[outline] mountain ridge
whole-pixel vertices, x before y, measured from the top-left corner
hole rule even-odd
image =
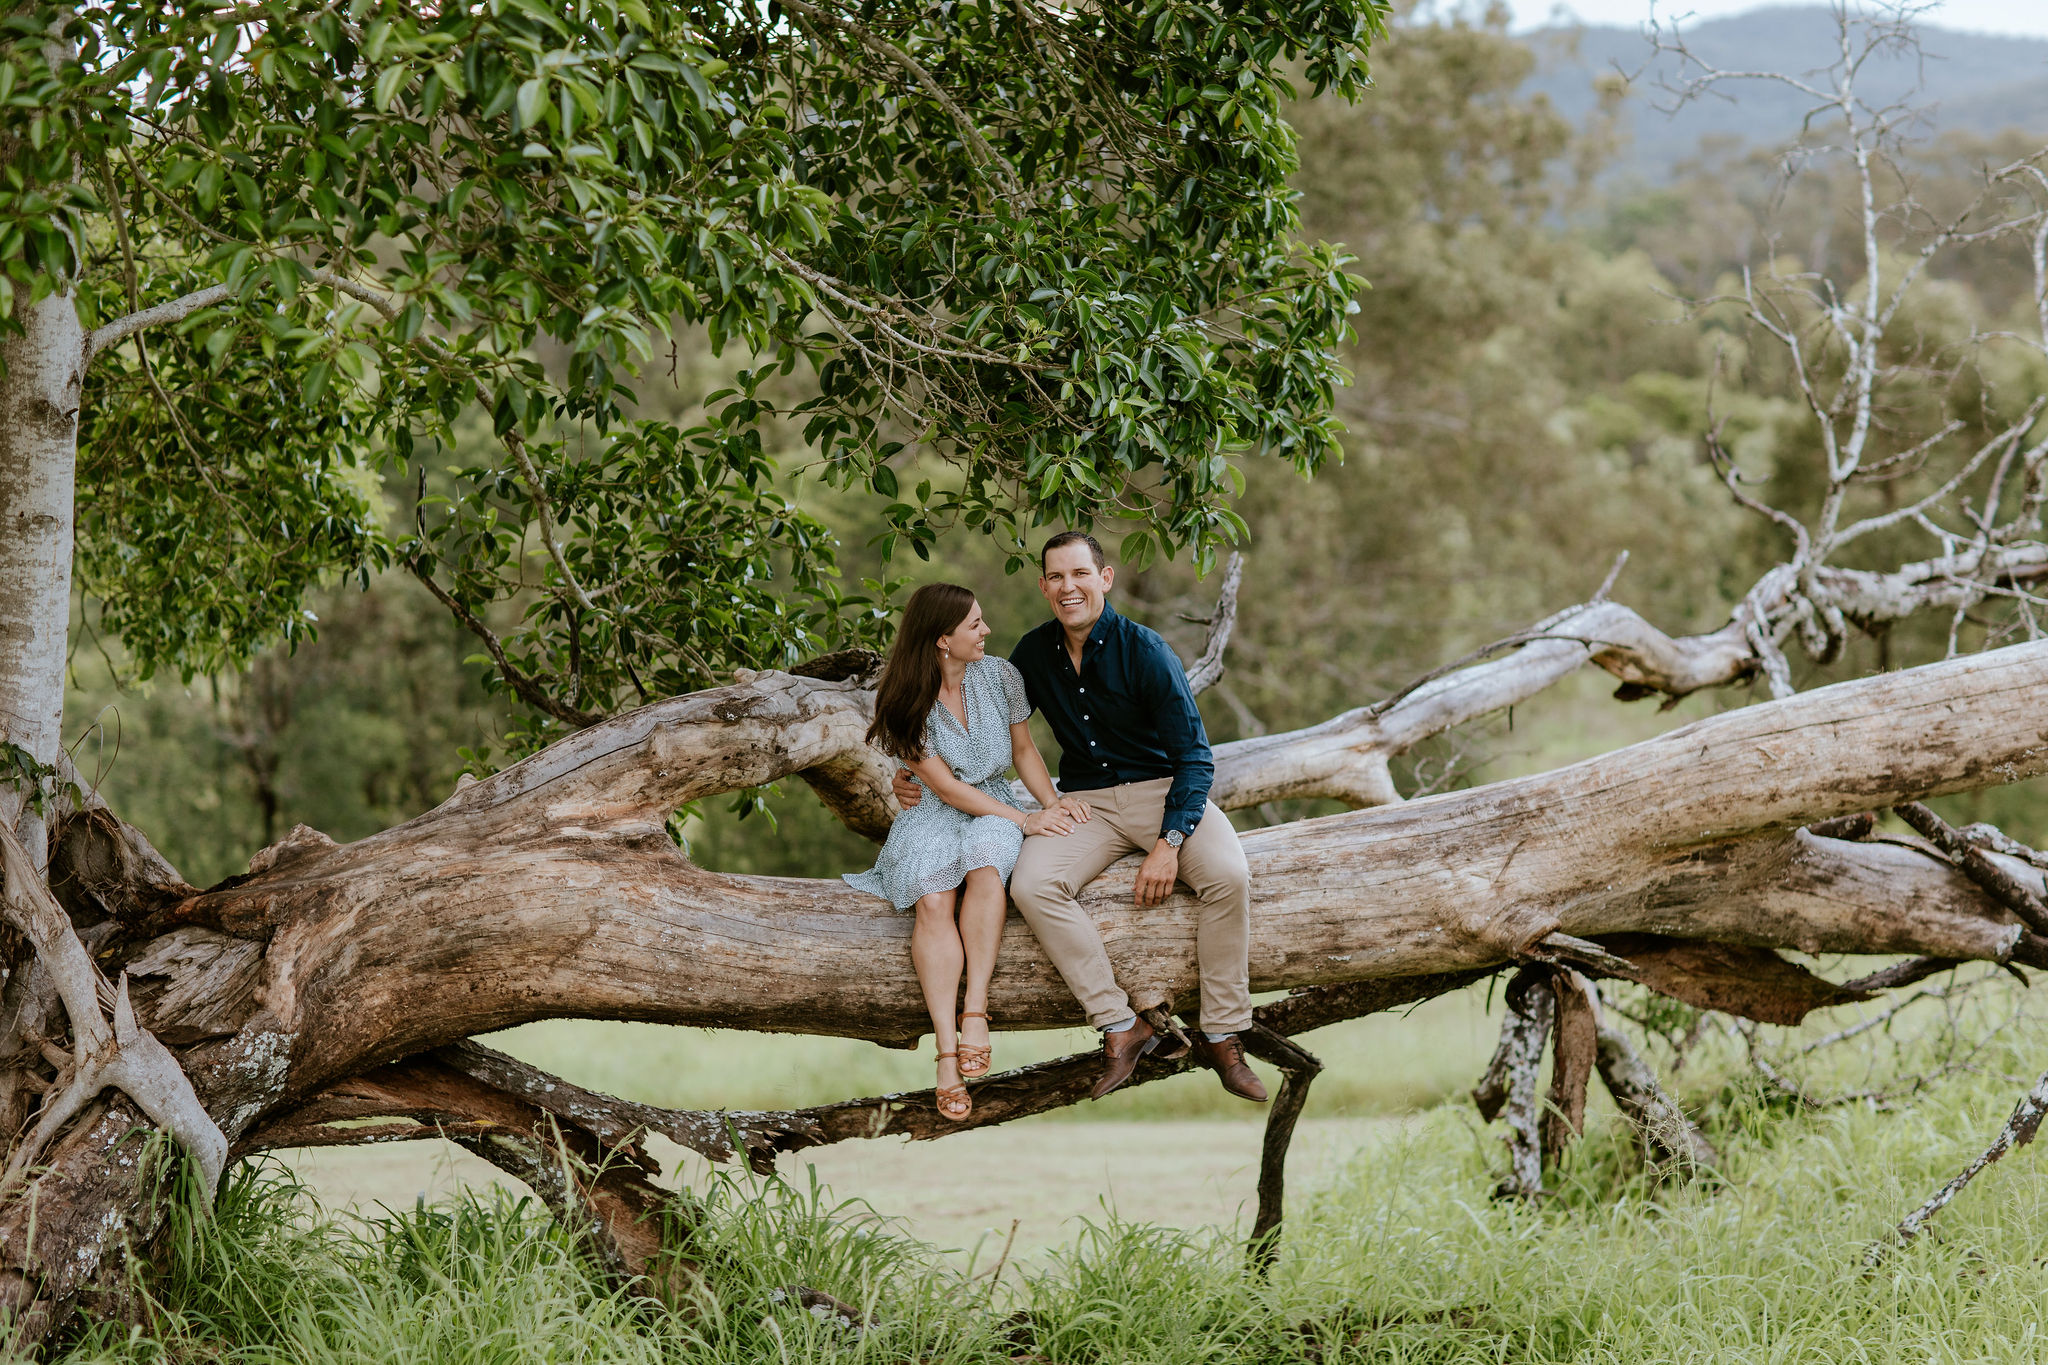
[[[1787,142],[1811,100],[1777,83],[1749,80],[1729,88],[1738,98],[1697,100],[1671,114],[1655,107],[1670,100],[1657,83],[1678,73],[1678,63],[1668,56],[1657,58],[1641,29],[1604,25],[1544,28],[1518,35],[1537,54],[1537,67],[1523,91],[1545,94],[1573,123],[1583,125],[1599,104],[1596,80],[1617,71],[1634,76],[1619,119],[1626,137],[1610,175],[1663,184],[1681,162],[1697,158],[1706,139],[1732,139],[1751,148]],[[1868,64],[1858,85],[1874,102],[1889,103],[1920,87],[1914,102],[1929,106],[1920,136],[1956,131],[1990,134],[2016,127],[2048,137],[2048,39],[1986,34],[1924,25],[1920,30],[1922,60],[1881,57]],[[1834,15],[1824,6],[1775,5],[1684,26],[1685,42],[1699,57],[1717,66],[1776,71],[1797,76],[1825,68],[1837,52]]]

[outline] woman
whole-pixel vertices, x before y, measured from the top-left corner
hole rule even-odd
[[[1030,712],[1022,677],[1008,661],[984,656],[989,631],[972,591],[958,585],[936,583],[913,592],[877,690],[875,717],[866,737],[886,753],[904,763],[932,796],[897,817],[874,869],[844,877],[855,888],[887,899],[899,910],[915,909],[911,956],[936,1035],[938,1111],[948,1120],[963,1121],[972,1111],[963,1080],[986,1075],[991,1063],[987,995],[1007,908],[1006,884],[1027,834],[1065,834],[1090,815],[1086,802],[1058,795],[1026,722]],[[1042,810],[1027,813],[1017,807],[1003,774],[1012,765]],[[964,967],[965,1006],[955,1014]]]

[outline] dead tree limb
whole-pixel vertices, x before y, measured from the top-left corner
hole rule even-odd
[[[209,1201],[224,1167],[228,1145],[216,1123],[200,1103],[184,1070],[166,1047],[136,1021],[125,972],[112,990],[11,829],[0,823],[0,905],[9,923],[33,945],[39,967],[46,972],[71,1022],[71,1048],[60,1059],[57,1087],[45,1100],[31,1131],[16,1140],[0,1179],[0,1197],[13,1189],[60,1131],[105,1089],[121,1089],[156,1123],[179,1140],[197,1163],[203,1189]],[[111,995],[111,1009],[102,1008],[102,997]]]
[[[1961,871],[2037,934],[2048,935],[2048,906],[2014,873],[1998,865],[1992,856],[1966,838],[1926,806],[1916,801],[1901,803],[1893,809],[1914,830],[1935,844]]]
[[[1961,964],[1958,959],[1938,957],[1914,957],[1843,984],[1843,990],[1872,993],[1905,987],[1954,968]]]
[[[674,1254],[686,1241],[679,1225],[688,1221],[674,1194],[654,1183],[660,1167],[636,1144],[640,1129],[617,1128],[618,1108],[639,1108],[613,1099],[594,1109],[582,1097],[605,1099],[574,1087],[579,1099],[551,1105],[539,1104],[516,1083],[535,1073],[524,1066],[509,1087],[492,1083],[493,1065],[453,1048],[380,1068],[347,1081],[246,1137],[240,1154],[271,1148],[356,1145],[445,1136],[532,1188],[613,1284],[669,1300],[692,1270]]]
[[[814,767],[863,716],[838,686],[763,674],[757,682],[661,704],[590,730],[463,792],[416,821],[348,846],[293,849],[261,874],[187,899],[151,927],[203,927],[232,937],[271,932],[269,1011],[332,1025],[299,1036],[306,1078],[436,1046],[467,1033],[573,1013],[907,1040],[925,1028],[897,914],[832,882],[721,876],[694,869],[666,841],[659,819],[676,802]],[[2020,928],[1968,881],[1908,849],[1818,839],[1791,828],[1892,790],[1931,793],[2048,766],[2028,698],[2048,677],[2048,645],[2029,645],[1849,683],[1725,715],[1554,773],[1246,835],[1259,928],[1251,969],[1259,990],[1471,969],[1508,962],[1550,931],[1588,938],[1638,931],[1734,944],[1997,959],[2012,952]],[[1193,997],[1193,904],[1184,895],[1141,917],[1127,913],[1134,863],[1112,867],[1084,896],[1139,1007]],[[1077,1017],[1071,997],[1022,927],[1012,925],[995,985],[1001,1015],[1016,1026],[1061,1026]],[[417,968],[421,935],[435,936],[466,968],[445,1012],[446,974]],[[326,968],[343,950],[352,955],[347,973]],[[1601,828],[1597,853],[1578,834]]]
[[[1984,1169],[2001,1159],[2005,1154],[2034,1140],[2048,1111],[2048,1073],[2044,1075],[2019,1102],[2005,1124],[1987,1148],[1904,1219],[1895,1230],[1898,1245],[1908,1244],[1926,1230],[1931,1221],[1959,1195]],[[1864,1265],[1872,1270],[1881,1264],[1889,1249],[1887,1242],[1872,1243],[1865,1254]]]
[[[1247,1052],[1282,1069],[1281,1085],[1270,1104],[1263,1135],[1255,1217],[1248,1244],[1248,1256],[1255,1273],[1265,1276],[1277,1258],[1285,1199],[1285,1166],[1294,1132],[1308,1097],[1309,1088],[1324,1064],[1292,1039],[1257,1022],[1244,1038]]]
[[[1483,1118],[1504,1117],[1508,1130],[1505,1139],[1509,1152],[1509,1170],[1495,1189],[1496,1198],[1539,1199],[1545,1192],[1543,1183],[1542,1106],[1539,1071],[1544,1045],[1549,1036],[1555,1013],[1551,967],[1528,967],[1517,972],[1506,993],[1508,1009],[1495,1057],[1474,1096]]]
[[[1640,1056],[1627,1034],[1611,1018],[1602,1018],[1598,1033],[1596,1059],[1599,1074],[1621,1113],[1636,1129],[1653,1164],[1689,1172],[1714,1168],[1719,1162],[1718,1152],[1702,1131],[1664,1089],[1652,1067]]]
[[[1219,588],[1216,606],[1208,621],[1203,651],[1194,663],[1187,667],[1186,674],[1190,690],[1198,695],[1211,687],[1222,678],[1224,671],[1224,656],[1235,628],[1244,562],[1241,552],[1233,551],[1227,558]]]
[[[895,1136],[927,1140],[1066,1107],[1082,1099],[1100,1071],[1100,1054],[1089,1052],[1000,1073],[977,1085],[975,1111],[966,1125],[941,1118],[931,1090],[894,1094],[788,1112],[691,1112],[660,1109],[592,1092],[475,1043],[461,1043],[348,1079],[251,1134],[236,1155],[277,1148],[359,1145],[438,1138],[451,1139],[535,1188],[618,1282],[668,1297],[687,1266],[663,1259],[663,1228],[672,1236],[681,1211],[650,1178],[659,1171],[638,1144],[646,1132],[660,1133],[716,1161],[743,1150],[756,1171],[772,1172],[776,1155],[845,1140]],[[1302,1031],[1418,1002],[1470,985],[1486,974],[1461,974],[1315,989],[1258,1007],[1246,1050],[1282,1068],[1285,1080],[1267,1119],[1250,1256],[1261,1270],[1274,1259],[1283,1206],[1285,1158],[1319,1060],[1273,1025]],[[1145,1058],[1127,1088],[1186,1073],[1195,1064],[1184,1055]]]

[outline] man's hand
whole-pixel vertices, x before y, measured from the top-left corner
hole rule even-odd
[[[1141,907],[1155,906],[1161,903],[1172,893],[1178,874],[1179,850],[1160,839],[1147,857],[1141,867],[1136,880],[1135,891],[1136,904]]]
[[[916,806],[922,799],[923,789],[907,769],[900,766],[895,771],[892,782],[892,792],[900,807],[906,809]]]

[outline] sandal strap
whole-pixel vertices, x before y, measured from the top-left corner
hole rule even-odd
[[[949,1058],[957,1058],[957,1051],[940,1051],[935,1053],[935,1058],[941,1060]]]
[[[990,1017],[986,1012],[964,1012],[957,1016],[963,1020],[969,1018],[981,1018],[987,1021]]]

